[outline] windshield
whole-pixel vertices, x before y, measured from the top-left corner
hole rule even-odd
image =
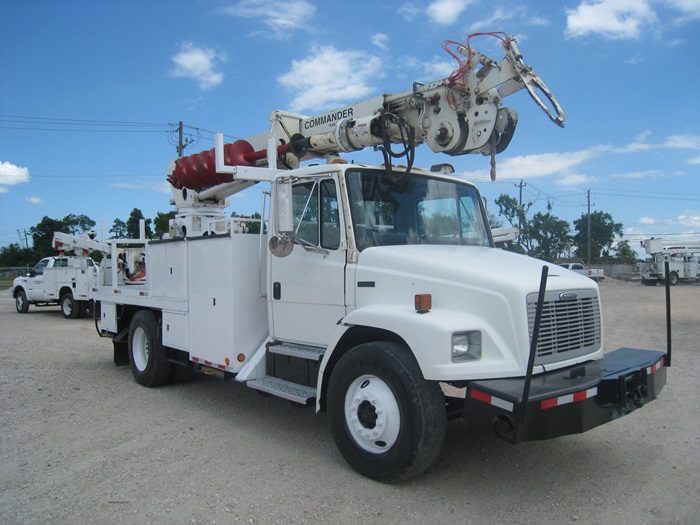
[[[389,180],[384,171],[364,169],[346,171],[346,178],[351,207],[352,220],[357,246],[360,251],[371,246],[417,244],[491,246],[491,241],[486,227],[478,193],[474,187],[456,182],[413,173],[404,181],[398,184]]]

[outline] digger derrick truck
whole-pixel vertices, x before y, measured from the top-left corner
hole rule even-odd
[[[97,327],[101,335],[112,338],[116,365],[130,365],[136,381],[147,388],[166,384],[179,372],[202,371],[327,413],[332,434],[342,455],[355,470],[378,481],[397,482],[415,477],[432,464],[440,452],[448,419],[463,417],[477,428],[513,443],[579,433],[625,415],[655,398],[665,384],[667,362],[663,352],[624,348],[604,355],[599,287],[592,280],[544,262],[496,249],[482,201],[475,185],[444,173],[444,166],[428,171],[412,167],[414,148],[421,144],[449,155],[479,153],[493,157],[507,147],[518,119],[514,110],[500,107],[504,97],[525,88],[556,124],[563,125],[564,113],[541,79],[523,61],[514,38],[499,35],[506,58],[497,63],[465,44],[444,44],[460,65],[450,77],[310,117],[274,110],[268,133],[227,144],[217,135],[214,149],[171,161],[169,177],[177,212],[164,239],[144,242],[145,282],[134,284],[117,280],[114,266],[110,285],[96,289],[100,305]],[[252,219],[229,219],[223,211],[231,195],[257,183],[266,183],[258,234],[247,233]],[[344,163],[337,155],[370,147],[383,152],[384,166]],[[393,167],[391,159],[406,156],[406,167]],[[300,162],[314,159],[321,162],[301,167]]]

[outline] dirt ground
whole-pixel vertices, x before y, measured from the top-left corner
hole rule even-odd
[[[444,449],[431,470],[408,484],[384,485],[362,477],[347,466],[334,445],[325,416],[275,398],[263,398],[241,384],[200,375],[188,383],[147,390],[134,382],[130,369],[114,367],[110,340],[99,338],[90,319],[64,320],[57,308],[31,309],[26,315],[16,313],[9,291],[0,291],[0,524],[40,523],[217,524],[240,523],[279,524],[415,523],[428,524],[558,524],[571,522],[609,524],[700,524],[700,349],[700,286],[680,285],[672,289],[674,352],[667,385],[658,400],[622,419],[580,435],[515,446],[471,432],[462,421],[449,424]],[[609,282],[601,283],[607,350],[623,346],[665,350],[664,288]]]

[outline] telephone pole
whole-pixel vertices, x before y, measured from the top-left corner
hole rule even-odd
[[[520,235],[520,231],[522,228],[522,220],[521,220],[523,212],[522,197],[523,191],[523,187],[528,185],[521,179],[519,184],[515,184],[514,187],[519,187],[519,191],[518,222],[518,227],[519,231],[518,236],[518,243],[520,243],[521,236]]]
[[[587,250],[587,264],[590,265],[591,261],[591,232],[590,199],[590,188],[587,191]]]

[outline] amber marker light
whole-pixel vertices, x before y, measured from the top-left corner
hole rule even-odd
[[[432,294],[416,294],[415,297],[415,308],[417,312],[421,314],[429,312],[432,307]]]
[[[243,362],[245,359],[245,355],[243,354],[238,354],[237,358],[238,362]]]

